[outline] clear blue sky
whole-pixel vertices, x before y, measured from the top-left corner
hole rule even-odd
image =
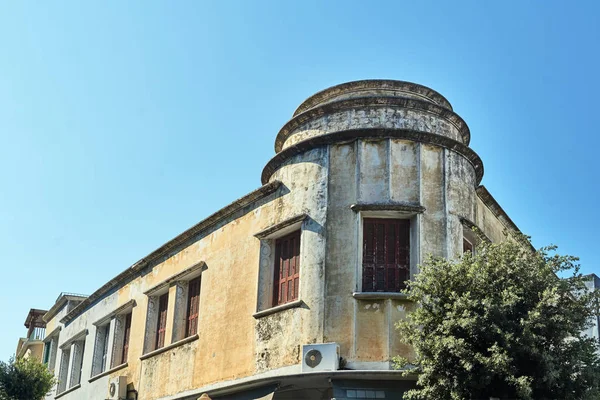
[[[275,135],[302,100],[317,91],[348,80],[383,78],[413,81],[430,87],[445,95],[471,128],[473,147],[485,164],[484,183],[525,234],[532,235],[535,246],[556,243],[562,252],[580,256],[584,272],[600,273],[598,187],[600,137],[597,120],[600,92],[599,26],[600,3],[552,1],[409,1],[201,1],[3,2],[0,14],[0,192],[1,310],[0,360],[13,354],[29,308],[49,308],[61,291],[89,294],[154,249],[233,200],[260,186],[260,172],[272,155]]]

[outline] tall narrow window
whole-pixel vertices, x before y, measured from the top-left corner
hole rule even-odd
[[[131,328],[131,323],[132,313],[130,312],[125,316],[125,320],[123,334],[123,343],[120,364],[123,364],[127,362],[129,345],[129,340]]]
[[[66,390],[67,386],[67,380],[70,357],[71,351],[70,346],[66,348],[62,349],[60,363],[58,379],[57,395],[58,394]]]
[[[188,337],[196,334],[198,326],[199,306],[200,289],[201,279],[202,278],[198,277],[189,281],[188,295],[188,299],[186,325],[186,337]]]
[[[363,220],[363,253],[362,276],[362,290],[366,292],[398,292],[405,287],[405,281],[409,280],[410,262],[410,221],[405,219],[380,219],[372,218]]]
[[[157,322],[156,337],[155,349],[162,348],[164,346],[166,330],[167,320],[168,298],[168,292],[159,297],[158,318]]]
[[[300,260],[300,231],[297,231],[276,240],[274,278],[274,287],[273,306],[284,304],[298,299]]]

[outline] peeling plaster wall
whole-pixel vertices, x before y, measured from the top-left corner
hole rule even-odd
[[[411,350],[403,344],[394,329],[395,322],[404,317],[413,305],[407,301],[389,299],[365,300],[353,298],[352,292],[360,291],[361,247],[360,219],[364,217],[351,210],[350,205],[358,203],[383,204],[406,203],[425,206],[426,210],[421,216],[408,216],[415,226],[414,249],[421,249],[415,255],[417,263],[430,253],[443,256],[450,254],[458,256],[462,251],[462,224],[459,217],[473,218],[475,210],[475,173],[471,164],[463,157],[449,150],[435,146],[394,139],[359,140],[349,143],[330,146],[326,268],[325,341],[339,342],[342,355],[347,361],[356,365],[387,362],[395,355],[409,355]]]
[[[291,136],[285,141],[283,148],[284,149],[309,138],[343,130],[373,128],[406,129],[418,130],[438,134],[461,142],[461,135],[457,127],[442,117],[433,114],[429,114],[419,110],[413,110],[401,108],[383,107],[372,107],[374,108],[344,110],[329,114],[329,113],[311,120],[299,126],[291,132]]]

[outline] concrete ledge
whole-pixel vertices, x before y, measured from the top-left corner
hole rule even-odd
[[[120,306],[116,309],[110,313],[93,323],[93,325],[97,326],[101,326],[107,323],[109,323],[112,318],[118,315],[126,313],[131,310],[136,306],[136,301],[132,299],[126,303]]]
[[[182,271],[175,274],[149,289],[143,293],[147,296],[153,296],[162,291],[169,288],[171,284],[181,280],[188,280],[199,275],[203,272],[208,269],[207,264],[203,261],[201,261],[196,263]]]
[[[103,372],[98,374],[94,376],[87,380],[90,382],[90,383],[98,379],[108,375],[124,368],[128,367],[128,363],[126,362]]]
[[[377,97],[361,97],[339,100],[326,103],[307,110],[295,116],[282,127],[276,137],[275,144],[275,149],[276,153],[282,151],[284,143],[294,134],[299,127],[325,115],[341,111],[364,108],[376,108],[385,107],[400,108],[418,110],[424,113],[436,115],[454,125],[461,135],[462,144],[468,146],[470,139],[470,131],[466,123],[459,115],[448,109],[429,101],[407,98],[382,95]]]
[[[291,302],[270,308],[265,310],[259,311],[253,314],[253,318],[257,319],[288,309],[301,307],[306,304],[301,300],[297,300],[292,302]]]
[[[59,394],[58,394],[53,398],[57,399],[80,388],[81,386],[81,384],[78,384],[64,391]]]
[[[350,207],[354,212],[364,211],[397,211],[411,213],[422,213],[426,211],[426,208],[419,204],[403,203],[360,203],[356,204],[352,204]]]
[[[362,300],[383,300],[387,299],[402,300],[408,300],[408,295],[403,293],[393,292],[353,292],[352,295],[355,299]]]
[[[479,185],[482,179],[484,171],[483,163],[479,156],[468,146],[448,137],[432,133],[406,129],[366,128],[360,129],[353,129],[334,132],[309,138],[299,142],[277,153],[267,164],[264,168],[262,174],[261,179],[263,183],[267,183],[274,172],[284,165],[287,160],[294,156],[319,147],[337,143],[348,143],[356,140],[368,138],[369,139],[402,139],[437,146],[451,150],[461,155],[473,166],[476,176],[476,185]]]
[[[263,239],[267,238],[271,235],[279,231],[295,224],[303,221],[308,218],[307,214],[303,213],[287,219],[279,223],[261,231],[255,234],[254,236],[259,239]]]
[[[159,349],[154,350],[141,356],[140,355],[140,360],[144,360],[172,349],[193,341],[197,340],[200,335],[196,334],[170,344]]]

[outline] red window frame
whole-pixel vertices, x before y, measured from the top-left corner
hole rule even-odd
[[[194,336],[198,331],[199,305],[200,291],[201,281],[201,277],[197,277],[189,281],[188,290],[188,298],[187,311],[186,322],[187,320],[186,328],[186,332],[185,337]]]
[[[367,292],[398,292],[406,287],[405,282],[410,278],[410,219],[392,219],[364,218],[363,223],[363,249],[362,272],[362,291]]]
[[[125,317],[124,328],[123,332],[124,332],[123,340],[123,344],[121,358],[121,364],[123,364],[127,361],[128,357],[129,341],[131,326],[132,313],[128,313]]]
[[[275,240],[275,247],[274,286],[273,299],[273,306],[289,303],[298,299],[300,262],[300,240],[301,232],[299,230]]]
[[[163,348],[164,344],[166,331],[167,320],[168,298],[168,292],[159,297],[158,304],[158,310],[157,327],[156,334],[155,349]]]

